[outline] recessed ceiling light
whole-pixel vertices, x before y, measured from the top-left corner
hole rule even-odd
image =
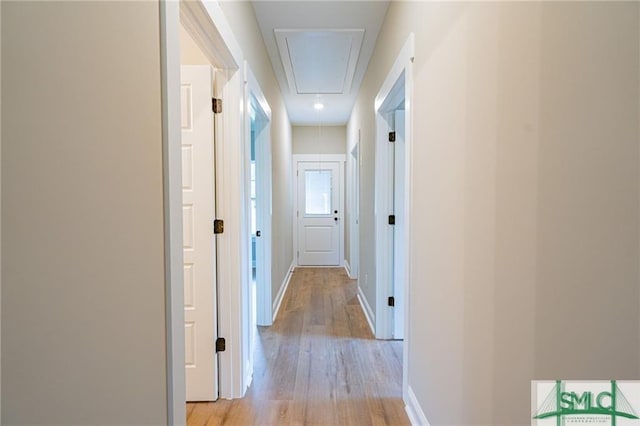
[[[314,103],[314,109],[320,111],[318,110],[322,110],[324,108],[324,104],[321,103],[321,102],[318,102]]]

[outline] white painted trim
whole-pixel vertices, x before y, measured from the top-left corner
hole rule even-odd
[[[358,287],[357,297],[366,319],[372,332],[375,336],[375,330],[374,326],[375,322],[375,316],[369,304],[368,304],[366,296],[363,294],[362,289]]]
[[[218,321],[219,336],[227,339],[227,349],[219,354],[220,398],[241,398],[246,390],[243,353],[245,341],[243,320],[249,307],[243,304],[248,286],[248,274],[243,274],[243,264],[246,253],[242,248],[243,220],[234,220],[243,209],[243,178],[242,143],[237,143],[242,139],[243,131],[241,110],[242,106],[243,78],[242,73],[236,72],[225,82],[220,72],[215,85],[222,83],[223,87],[218,89],[216,96],[223,98],[224,112],[216,119],[222,122],[216,140],[216,218],[225,219],[225,233],[217,235],[218,277]]]
[[[242,389],[247,389],[252,381],[253,375],[254,334],[256,325],[270,325],[271,301],[271,183],[270,133],[271,110],[261,89],[247,61],[244,60],[242,117],[243,121],[242,168],[243,177],[242,188],[243,207],[242,212],[243,223],[242,232],[242,286],[242,331],[243,329],[242,353],[244,369]],[[252,99],[256,99],[256,113],[264,122],[263,131],[256,142],[257,154],[263,157],[263,164],[259,171],[264,171],[258,180],[262,186],[258,188],[259,204],[265,207],[263,214],[256,218],[264,236],[256,240],[257,257],[261,259],[256,270],[256,306],[253,306],[251,268],[252,237],[251,232],[251,175],[251,107]],[[264,324],[264,314],[266,310],[268,321]]]
[[[415,37],[413,33],[410,33],[406,41],[398,55],[392,67],[384,81],[374,101],[374,108],[376,112],[378,112],[398,79],[405,70],[413,61],[415,47]]]
[[[245,383],[247,388],[249,388],[252,382],[253,378],[253,363],[249,364],[245,364],[245,372],[244,377]]]
[[[221,12],[218,5],[210,5],[207,7],[202,1],[180,1],[180,20],[185,29],[189,32],[195,42],[213,66],[219,69],[235,69],[239,67],[240,63],[240,58],[234,56],[231,50],[227,48],[227,43],[224,36],[222,35],[213,19],[214,15],[219,22],[218,14]]]
[[[347,275],[350,279],[354,279],[353,278],[351,275],[350,266],[349,262],[345,259],[344,259],[343,263],[345,271]]]
[[[350,243],[350,278],[357,279],[359,275],[359,191],[360,151],[360,129],[358,129],[356,139],[352,146],[346,162],[347,174],[347,202],[346,209],[348,210],[350,219],[349,230],[350,231],[348,236]]]
[[[165,275],[166,357],[167,399],[167,424],[177,426],[186,425],[185,355],[184,312],[182,205],[182,170],[180,92],[179,19],[179,4],[175,2],[160,2],[161,84],[162,108],[162,131],[164,214]]]
[[[271,325],[273,316],[272,299],[271,267],[272,227],[271,138],[271,109],[261,88],[248,63],[245,60],[245,82],[244,97],[245,111],[244,115],[245,129],[244,157],[245,197],[245,227],[244,238],[248,244],[247,249],[248,261],[250,260],[251,246],[251,236],[250,232],[251,224],[250,176],[251,124],[250,103],[255,99],[257,109],[256,113],[266,122],[256,141],[256,157],[261,159],[261,166],[256,168],[257,178],[257,182],[261,185],[257,189],[258,202],[263,208],[257,218],[258,226],[262,234],[261,239],[256,241],[257,256],[262,259],[256,270],[257,292],[256,291],[257,317],[255,323],[249,325],[245,330],[251,336],[255,325],[267,326]],[[249,340],[249,354],[252,359],[253,347]],[[249,272],[250,264],[249,261],[245,266],[246,271]],[[246,302],[248,307],[251,301],[247,299]]]
[[[243,396],[246,389],[242,352],[244,339],[242,319],[248,307],[241,305],[248,283],[242,273],[243,260],[242,221],[228,220],[237,216],[243,207],[243,178],[242,145],[236,142],[242,140],[243,76],[238,70],[243,62],[243,55],[223,12],[218,3],[197,0],[179,3],[180,11],[161,21],[161,33],[177,24],[180,16],[191,37],[199,43],[204,52],[210,55],[213,64],[218,64],[222,72],[216,74],[215,96],[224,98],[224,112],[218,119],[216,148],[216,217],[227,220],[224,234],[217,236],[218,331],[227,341],[227,350],[219,354],[219,393],[221,398],[238,398]],[[179,76],[179,43],[162,45],[162,58],[178,58],[175,66]],[[169,196],[164,198],[172,210],[177,205],[182,208],[181,201],[176,202],[175,189],[171,186]],[[181,98],[163,99],[163,108],[179,108]],[[178,281],[171,279],[171,292],[177,294],[183,291],[182,278]],[[165,168],[164,173],[171,179],[181,179],[180,169]],[[169,143],[170,147],[180,146],[180,137],[171,136]],[[166,250],[177,247],[182,251],[182,235],[179,244],[171,240]],[[171,328],[185,327],[175,319],[171,318]],[[172,386],[173,392],[178,392],[180,384],[174,382]],[[174,413],[173,417],[178,418],[179,424],[184,424],[184,419]],[[177,8],[178,2],[160,2],[172,5]],[[174,336],[174,346],[180,341],[178,337]],[[170,405],[177,397],[171,396]],[[180,333],[184,342],[184,329]],[[180,88],[178,79],[175,88]],[[179,126],[180,115],[176,118]],[[187,18],[190,13],[192,19]]]
[[[413,160],[413,125],[413,62],[415,47],[415,36],[411,32],[383,83],[374,101],[376,120],[375,183],[375,205],[374,210],[376,234],[376,338],[391,338],[392,311],[385,302],[390,291],[390,266],[388,261],[391,248],[387,219],[389,204],[389,190],[391,186],[384,154],[388,147],[387,137],[388,125],[382,117],[385,108],[389,108],[388,102],[395,85],[404,73],[405,125],[405,195],[404,218],[399,218],[405,223],[404,268],[405,283],[404,290],[404,329],[403,360],[403,398],[408,398],[408,352],[410,332],[411,288],[413,284],[411,273],[411,266],[413,262],[411,223],[411,212],[413,196],[412,174]]]
[[[339,162],[339,177],[341,193],[339,199],[339,206],[341,218],[339,225],[339,264],[326,266],[334,268],[344,266],[344,238],[345,198],[345,181],[344,177],[346,158],[346,154],[292,154],[293,180],[293,204],[292,217],[294,218],[293,225],[293,247],[294,263],[296,267],[306,267],[306,265],[298,265],[298,217],[297,213],[298,205],[298,178],[297,174],[299,162]],[[326,267],[324,266],[309,266],[312,267]]]
[[[243,54],[223,11],[217,1],[189,0],[180,0],[181,21],[190,34],[213,65],[220,69],[233,71],[239,69],[243,60]]]
[[[273,303],[273,314],[272,321],[276,320],[278,313],[287,290],[292,277],[293,271],[294,273],[295,267],[294,262],[292,262],[276,296],[276,298]]]
[[[410,421],[412,425],[417,426],[430,426],[430,425],[411,387],[408,387],[407,394],[407,398],[405,398],[405,410]]]
[[[268,121],[272,121],[271,120],[272,115],[270,106],[260,86],[247,61],[245,61],[245,82],[248,86],[249,90],[255,97],[259,105],[263,111],[266,116]]]
[[[411,324],[410,320],[411,300],[410,296],[413,283],[411,274],[414,254],[411,249],[413,237],[411,229],[412,225],[413,185],[413,105],[414,81],[413,66],[415,47],[415,37],[412,32],[408,38],[402,59],[405,65],[405,172],[404,180],[405,184],[405,204],[404,209],[405,231],[405,261],[404,270],[405,274],[404,299],[405,306],[404,319],[403,369],[403,393],[408,395],[409,385],[408,373],[409,363],[409,340]]]

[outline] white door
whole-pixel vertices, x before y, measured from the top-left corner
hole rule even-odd
[[[393,337],[396,339],[403,339],[404,323],[404,263],[405,257],[404,248],[405,234],[404,213],[405,191],[405,139],[404,135],[405,131],[405,115],[404,110],[397,110],[395,113],[395,122],[396,142],[393,143],[394,149],[394,194],[393,198],[394,208],[394,214],[396,218],[394,227],[393,250],[394,254],[393,267],[394,322],[394,332]]]
[[[215,346],[217,334],[216,276],[215,264],[216,254],[212,226],[215,215],[214,170],[214,130],[213,113],[211,108],[214,70],[208,66],[182,66],[181,71],[183,210],[185,331],[186,401],[215,401],[218,396],[218,362]]]
[[[302,266],[338,266],[340,254],[340,222],[342,215],[340,208],[341,191],[340,172],[340,163],[336,161],[320,162],[298,162],[297,178],[298,182],[298,206],[297,210],[298,222],[298,264]]]

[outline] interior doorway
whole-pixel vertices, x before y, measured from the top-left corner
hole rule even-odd
[[[407,385],[408,373],[407,369],[409,340],[411,333],[411,325],[407,318],[412,307],[410,298],[412,281],[411,276],[412,252],[411,217],[412,195],[412,149],[413,67],[415,39],[414,35],[410,34],[383,83],[374,101],[376,127],[375,162],[376,302],[375,335],[380,339],[403,339],[403,399],[408,402],[410,397]]]
[[[376,249],[377,254],[376,273],[378,289],[382,300],[376,305],[380,314],[376,323],[376,337],[381,338],[404,339],[405,289],[405,263],[407,255],[406,236],[406,183],[405,174],[406,164],[405,141],[406,137],[405,102],[405,75],[402,73],[385,96],[377,112],[378,140],[376,148]]]
[[[410,253],[411,159],[411,126],[410,117],[412,77],[413,37],[410,36],[395,62],[375,99],[376,126],[375,178],[376,280],[376,315],[375,334],[378,339],[404,339],[408,334],[408,299],[407,295],[410,291]]]
[[[218,4],[199,1],[160,3],[160,28],[162,80],[161,90],[163,123],[162,135],[165,223],[166,328],[167,354],[167,385],[168,423],[183,424],[186,416],[185,372],[185,330],[185,289],[183,213],[183,155],[181,136],[184,109],[181,104],[181,65],[208,65],[218,69],[212,94],[223,101],[223,113],[216,114],[214,131],[221,136],[214,145],[215,154],[213,167],[214,179],[219,184],[214,197],[216,219],[224,221],[224,232],[215,236],[217,292],[217,340],[207,342],[222,349],[226,340],[226,351],[217,350],[218,370],[218,394],[222,399],[242,397],[246,388],[244,377],[246,361],[242,356],[245,309],[242,296],[248,286],[244,276],[240,276],[244,262],[248,262],[242,236],[245,213],[243,200],[244,166],[242,160],[243,144],[234,141],[243,140],[243,90],[242,55],[231,34],[224,14]],[[208,106],[211,114],[212,101],[209,93]],[[211,235],[213,230],[210,222],[206,233]],[[185,33],[190,39],[188,44],[183,43]],[[243,220],[237,220],[239,213]]]
[[[273,317],[271,275],[271,245],[272,241],[271,228],[272,219],[271,156],[271,110],[260,87],[248,66],[245,64],[246,97],[247,113],[245,143],[245,170],[247,183],[246,194],[246,203],[249,221],[247,234],[249,238],[249,274],[251,286],[249,293],[248,307],[250,306],[249,330],[245,333],[248,349],[247,358],[251,359],[253,351],[253,337],[256,325],[267,326],[272,325]]]
[[[343,266],[344,258],[344,222],[344,168],[345,156],[341,154],[324,155],[298,154],[293,156],[296,173],[294,180],[294,215],[296,222],[294,229],[294,245],[296,266]]]

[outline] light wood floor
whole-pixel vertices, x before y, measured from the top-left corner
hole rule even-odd
[[[277,319],[271,327],[259,328],[256,338],[255,368],[253,382],[245,398],[236,400],[221,400],[211,403],[187,403],[187,426],[216,425],[369,425],[409,425],[401,397],[402,359],[402,343],[395,341],[378,341],[374,340],[356,297],[356,282],[348,279],[343,269],[300,268],[295,270]]]

